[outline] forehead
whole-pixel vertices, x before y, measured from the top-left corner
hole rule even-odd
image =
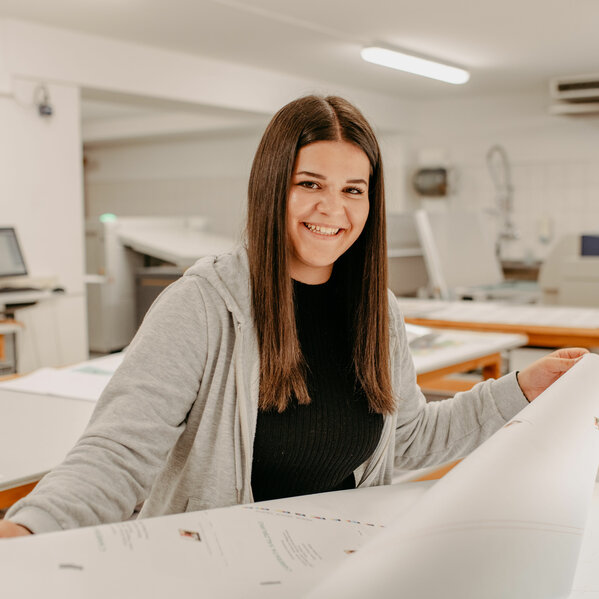
[[[296,157],[294,168],[295,172],[307,170],[313,173],[326,175],[328,173],[341,174],[345,173],[354,177],[361,176],[367,179],[370,172],[370,162],[365,152],[358,146],[346,141],[318,141],[301,148]]]

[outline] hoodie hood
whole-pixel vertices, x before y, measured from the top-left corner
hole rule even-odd
[[[205,278],[215,288],[239,324],[246,325],[252,323],[251,299],[249,272],[249,263],[247,249],[243,246],[239,246],[229,252],[213,256],[208,256],[200,259],[184,273],[184,276],[199,276]]]

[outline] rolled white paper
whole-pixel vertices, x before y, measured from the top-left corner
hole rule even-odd
[[[381,599],[396,597],[415,599],[555,599],[568,597],[573,581],[599,461],[599,355],[588,354],[536,399],[428,491],[417,504],[346,561],[309,595],[310,599],[377,597]]]

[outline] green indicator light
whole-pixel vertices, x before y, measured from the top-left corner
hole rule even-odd
[[[113,222],[117,220],[117,216],[115,214],[109,213],[103,213],[99,218],[100,222],[104,223],[109,222]]]

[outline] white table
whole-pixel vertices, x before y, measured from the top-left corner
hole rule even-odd
[[[19,304],[34,303],[52,297],[53,291],[41,289],[40,290],[22,291],[6,291],[0,293],[0,307],[3,307],[7,305]]]
[[[223,253],[231,250],[235,246],[235,241],[223,236],[187,228],[179,229],[141,229],[128,231],[119,233],[119,238],[123,244],[142,254],[146,254],[172,263],[183,268],[189,267],[199,258],[203,256]]]
[[[5,338],[6,335],[12,335],[14,340],[16,338],[16,334],[21,330],[22,326],[14,320],[5,320],[0,322],[0,365],[2,366],[2,370],[7,367],[14,371],[15,365],[15,348],[16,344],[13,340],[13,350],[7,353],[7,344]]]
[[[471,370],[481,369],[483,379],[498,378],[502,373],[502,352],[526,345],[528,341],[528,336],[520,334],[486,333],[455,330],[437,330],[438,334],[430,346],[418,347],[412,351],[418,384],[425,390],[440,390],[450,392],[464,391],[472,387],[477,381],[447,378],[448,375],[467,372]]]
[[[0,388],[0,509],[6,507],[29,492],[46,473],[62,461],[67,453],[74,445],[85,428],[95,406],[95,401],[106,383],[110,372],[114,372],[122,359],[122,353],[91,360],[66,369],[41,369],[31,375],[5,382]],[[82,389],[87,378],[88,382],[86,390]],[[40,389],[43,382],[46,388]],[[47,376],[54,373],[59,376]]]
[[[0,311],[12,318],[14,317],[14,313],[19,305],[33,304],[43,300],[49,299],[53,296],[53,292],[47,289],[38,289],[29,291],[8,291],[0,292]],[[14,323],[0,324],[0,335],[10,334],[14,336],[12,355],[8,365],[13,373],[17,370],[16,340],[16,335],[22,330],[22,326]],[[0,339],[0,362],[5,359],[4,352],[4,342]]]
[[[93,402],[2,389],[0,395],[0,509],[6,507],[29,491],[42,476],[62,461],[66,454],[75,444],[85,427],[95,406]]]
[[[407,322],[428,327],[450,328],[480,331],[524,334],[528,336],[530,345],[541,347],[559,347],[576,346],[590,348],[599,347],[599,309],[577,307],[538,305],[523,305],[501,302],[485,302],[426,300],[399,297],[399,303]]]
[[[447,367],[452,367],[483,356],[495,354],[525,345],[528,340],[527,336],[518,334],[483,333],[459,330],[444,330],[439,332],[431,347],[418,347],[412,350],[415,368],[418,375],[434,372]]]

